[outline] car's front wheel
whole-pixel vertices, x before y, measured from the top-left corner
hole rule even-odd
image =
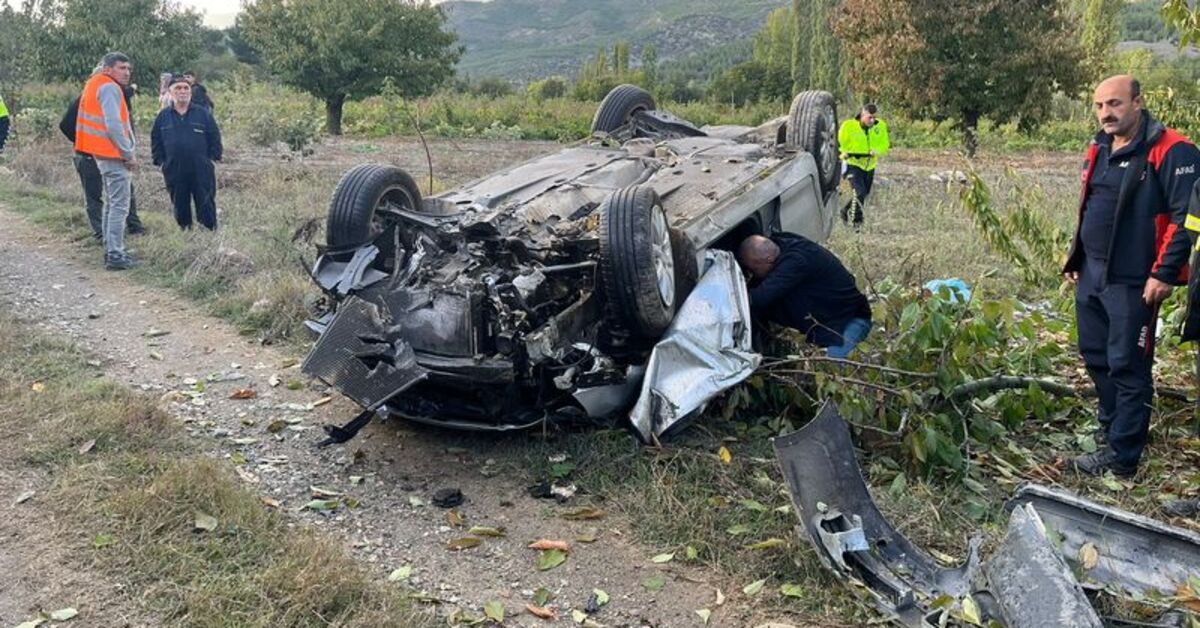
[[[373,241],[383,233],[396,225],[396,219],[392,213],[396,210],[419,211],[422,203],[420,191],[411,176],[399,168],[383,164],[362,164],[351,169],[343,175],[336,187],[330,205],[327,220],[326,242],[328,247],[335,251],[350,249]]]
[[[634,85],[622,84],[612,89],[604,98],[594,115],[591,129],[593,133],[599,132],[612,133],[629,122],[633,115],[640,111],[654,110],[656,105],[652,95],[643,89]]]
[[[672,322],[677,306],[677,283],[675,259],[667,217],[657,192],[649,185],[636,185],[618,190],[607,199],[602,207],[599,232],[601,281],[611,318],[622,330],[643,341],[656,341]]]

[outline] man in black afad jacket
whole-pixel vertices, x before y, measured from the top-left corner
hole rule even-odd
[[[806,341],[826,348],[829,357],[844,358],[869,334],[871,326],[871,311],[867,299],[857,288],[854,278],[836,256],[811,240],[797,234],[779,233],[769,238],[757,235],[746,238],[738,249],[739,263],[753,275],[749,298],[752,316],[757,321],[767,321],[793,328],[805,334]]]
[[[86,214],[95,240],[102,241],[103,189],[103,181],[93,156],[84,153],[76,152],[74,156],[74,164],[82,185],[84,196]],[[59,124],[60,131],[74,146],[80,97],[76,97],[67,108]],[[145,229],[137,212],[134,190],[131,183],[129,212],[126,222],[126,232],[132,235],[145,234]],[[126,102],[132,116],[132,97],[135,91],[127,85],[124,90]]]
[[[172,77],[168,87],[174,104],[161,111],[155,121],[151,137],[153,164],[161,166],[168,191],[172,199],[176,221],[182,229],[190,229],[193,223],[191,204],[194,200],[196,220],[211,231],[217,229],[217,211],[215,202],[216,184],[213,162],[221,160],[223,150],[219,129],[209,110],[191,103],[192,87],[183,76]]]
[[[1174,288],[1187,282],[1191,238],[1185,226],[1189,196],[1197,179],[1200,151],[1185,137],[1155,120],[1143,107],[1138,82],[1125,75],[1108,78],[1095,89],[1094,106],[1102,129],[1088,149],[1083,177],[1078,225],[1063,275],[1076,286],[1076,309],[1079,350],[1099,397],[1097,451],[1070,460],[1070,467],[1081,474],[1098,475],[1110,471],[1119,476],[1133,476],[1147,442],[1153,397],[1152,364],[1158,307]]]

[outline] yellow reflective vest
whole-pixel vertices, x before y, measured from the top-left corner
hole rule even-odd
[[[857,167],[865,171],[871,171],[875,169],[878,163],[878,159],[887,153],[890,146],[887,126],[884,120],[876,118],[876,123],[869,129],[864,129],[857,118],[852,118],[845,121],[840,127],[838,137],[840,156],[848,165]]]

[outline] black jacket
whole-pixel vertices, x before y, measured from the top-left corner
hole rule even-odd
[[[191,102],[192,104],[201,106],[213,113],[214,104],[209,96],[205,87],[198,82],[197,82],[192,85],[192,95]]]
[[[1184,227],[1189,199],[1200,168],[1200,150],[1184,136],[1158,122],[1148,112],[1143,111],[1141,148],[1130,154],[1119,189],[1116,212],[1104,275],[1107,282],[1139,286],[1152,276],[1164,282],[1181,285],[1187,282],[1188,262],[1192,240]],[[1099,143],[1110,139],[1102,131],[1090,145],[1085,163],[1075,236],[1063,272],[1078,272],[1082,267],[1085,255],[1080,238],[1080,229],[1086,209],[1089,183],[1099,151]]]
[[[219,129],[210,112],[204,107],[190,106],[184,115],[178,114],[173,107],[162,109],[156,118],[151,135],[152,158],[155,165],[163,166],[164,175],[204,168],[211,168],[211,161],[219,161],[222,156],[223,148]]]
[[[857,288],[854,278],[835,255],[802,235],[780,233],[770,237],[780,248],[780,254],[772,270],[755,286],[748,291],[753,317],[793,328],[805,334],[809,342],[825,347],[842,344],[842,332],[847,324],[853,318],[871,319],[870,307],[866,298]]]

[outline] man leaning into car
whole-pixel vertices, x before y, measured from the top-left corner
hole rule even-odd
[[[854,278],[837,257],[825,248],[802,236],[789,233],[779,233],[768,237],[757,235],[746,238],[740,245],[737,256],[740,263],[751,275],[749,298],[753,318],[757,321],[763,320],[793,328],[804,334],[807,341],[825,348],[829,357],[846,358],[871,330],[871,311],[867,299],[858,289]]]

